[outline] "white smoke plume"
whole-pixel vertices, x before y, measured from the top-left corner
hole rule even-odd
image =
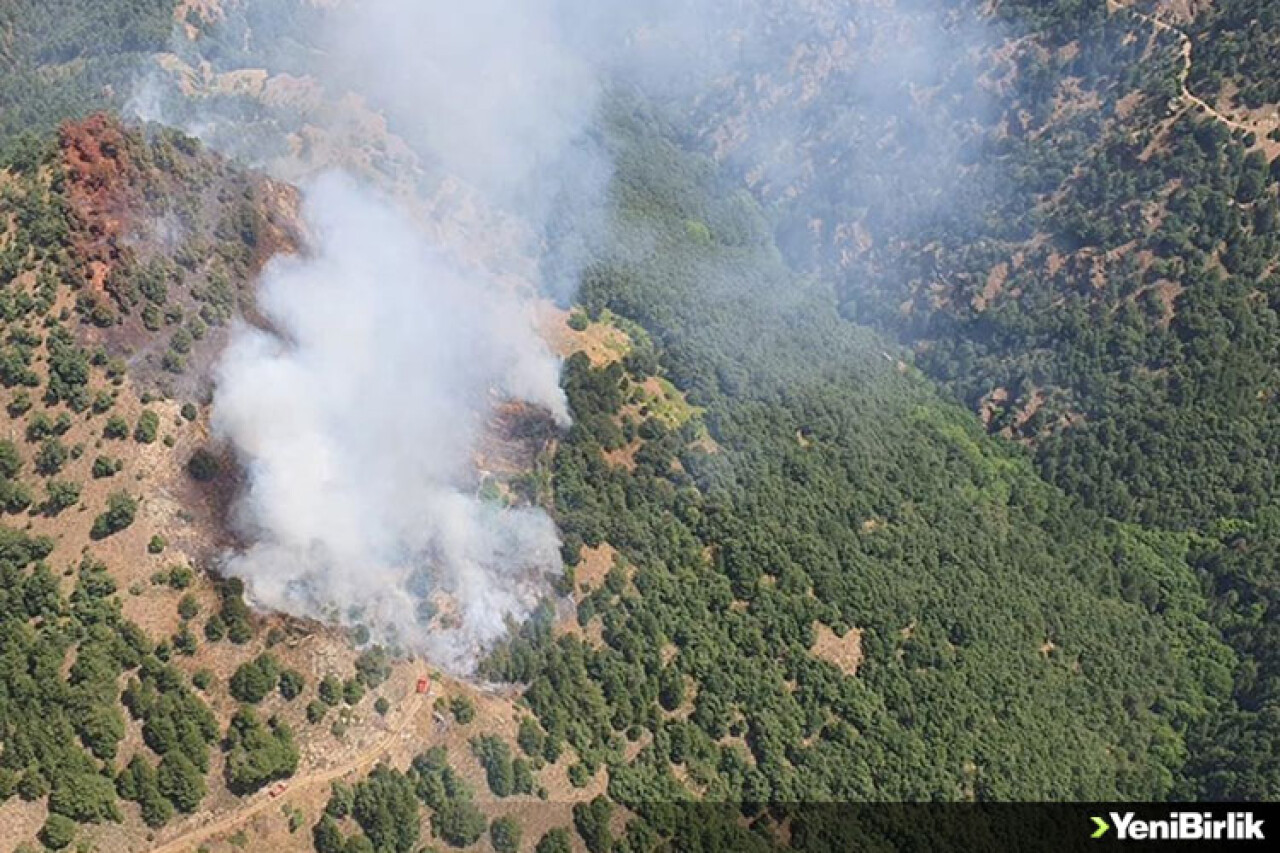
[[[250,476],[239,510],[241,522],[255,543],[227,563],[228,572],[245,579],[257,603],[288,612],[359,620],[432,652],[443,663],[462,663],[471,649],[501,635],[506,617],[522,617],[531,605],[537,574],[558,569],[558,538],[549,517],[534,509],[503,509],[475,498],[471,461],[476,435],[494,395],[542,405],[564,424],[568,418],[555,361],[536,338],[524,306],[492,281],[460,271],[425,244],[421,234],[393,205],[342,175],[328,175],[307,190],[303,215],[313,233],[313,255],[275,260],[259,283],[259,306],[274,330],[238,327],[217,371],[213,413],[215,431],[233,443]],[[441,592],[456,600],[454,627],[428,629],[424,600]]]
[[[302,616],[370,627],[380,639],[425,652],[437,663],[463,672],[535,604],[560,566],[558,533],[541,509],[508,507],[477,497],[476,448],[496,403],[514,399],[544,409],[562,426],[569,422],[557,361],[535,331],[530,296],[563,288],[563,281],[511,283],[477,267],[482,227],[441,228],[417,218],[438,206],[384,194],[368,183],[375,176],[328,172],[303,183],[307,252],[268,264],[257,289],[264,326],[238,325],[215,373],[212,426],[245,467],[246,481],[232,516],[247,545],[224,560],[224,572],[243,579],[254,604]],[[353,94],[386,117],[392,133],[409,144],[432,180],[460,180],[488,205],[524,222],[526,234],[539,235],[553,206],[599,205],[610,170],[587,132],[596,112],[600,85],[594,64],[567,42],[566,18],[557,0],[479,0],[473,3],[353,0],[313,16],[306,74],[334,105]],[[179,125],[213,146],[291,179],[308,171],[283,157],[298,126],[240,109],[213,83],[212,97],[196,96],[159,72],[139,82],[131,102],[136,116]],[[234,60],[276,69],[288,64],[263,31],[289,32],[294,2],[223,3],[212,53],[228,57],[258,38],[258,47]],[[173,50],[192,70],[186,80],[216,80],[220,61],[206,64],[201,41],[179,27]],[[322,104],[297,120],[321,127],[343,112]],[[454,233],[462,244],[435,243]],[[538,254],[537,244],[511,248]]]

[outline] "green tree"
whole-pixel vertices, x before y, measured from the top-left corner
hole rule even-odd
[[[341,703],[343,694],[342,683],[335,675],[328,674],[321,681],[319,685],[318,692],[320,699],[329,706],[334,707]]]
[[[229,682],[230,694],[239,701],[254,704],[259,703],[276,688],[280,678],[280,667],[274,657],[264,652],[252,660],[241,664],[234,672]]]
[[[138,505],[136,499],[123,492],[115,492],[108,496],[106,511],[95,518],[91,531],[91,537],[95,539],[101,539],[125,529],[131,525],[135,518]]]
[[[557,827],[546,832],[538,842],[535,849],[535,853],[571,853],[572,849],[571,838],[569,831],[561,827]]]
[[[77,828],[75,822],[59,814],[50,814],[40,832],[40,839],[45,846],[52,850],[60,850],[69,846],[75,836]]]
[[[55,516],[64,510],[74,506],[81,500],[81,486],[73,481],[51,480],[46,484],[47,497],[41,508],[46,515]]]
[[[50,438],[43,441],[35,457],[35,469],[44,476],[51,476],[60,472],[69,457],[69,449],[56,438]]]
[[[158,414],[149,409],[144,409],[140,415],[133,432],[134,441],[145,444],[150,444],[156,442],[160,422]]]
[[[186,813],[193,813],[205,795],[206,791],[203,775],[187,757],[178,751],[172,751],[163,758],[157,772],[157,782],[160,793],[180,811]]]
[[[523,752],[531,757],[541,756],[544,745],[544,734],[541,727],[536,720],[530,717],[523,717],[520,722],[517,737],[517,742]]]
[[[609,825],[612,815],[613,805],[605,798],[599,795],[589,803],[578,803],[573,808],[574,825],[587,848],[592,853],[606,853],[611,847],[613,842]]]
[[[256,791],[273,780],[288,777],[296,771],[299,755],[290,728],[284,723],[274,717],[264,726],[251,707],[241,707],[232,718],[225,740],[226,758],[226,777],[229,789],[234,793],[242,795]]]
[[[217,478],[221,469],[221,464],[217,457],[205,448],[200,448],[195,451],[188,461],[187,470],[190,476],[198,482],[209,482]]]
[[[460,724],[464,725],[470,723],[475,717],[475,706],[473,702],[469,697],[459,694],[450,699],[449,707],[456,721]]]
[[[50,812],[62,815],[82,823],[121,820],[116,804],[116,794],[111,779],[93,772],[73,772],[59,778],[51,790],[48,804]]]
[[[416,843],[419,835],[418,804],[413,785],[405,775],[379,764],[365,780],[355,786],[352,809],[353,817],[378,850],[408,853]]]
[[[494,735],[483,735],[471,739],[470,743],[473,753],[485,769],[489,788],[497,797],[507,797],[517,792],[511,750],[505,741]]]
[[[23,461],[17,446],[10,440],[4,439],[0,441],[0,479],[11,479],[17,476],[23,466]]]
[[[345,844],[341,831],[336,821],[329,814],[323,814],[313,828],[313,847],[317,853],[343,853]]]
[[[200,608],[197,600],[192,594],[188,593],[183,595],[178,604],[177,609],[180,617],[184,620],[189,620],[195,617],[199,612]]]
[[[291,701],[300,695],[305,687],[305,677],[298,670],[290,668],[281,672],[279,680],[279,692],[284,699]]]
[[[485,833],[488,823],[483,813],[469,800],[452,799],[443,803],[434,812],[431,819],[434,832],[452,846],[460,848],[467,847],[476,842]]]
[[[490,825],[490,840],[495,853],[517,853],[521,842],[522,833],[520,825],[510,815],[495,819]]]
[[[355,664],[357,678],[369,689],[373,689],[384,683],[391,673],[391,665],[388,653],[380,646],[375,646],[359,654],[357,658]]]
[[[103,437],[107,439],[117,440],[126,438],[129,434],[129,426],[127,421],[122,417],[118,415],[112,415],[106,422],[103,431]]]

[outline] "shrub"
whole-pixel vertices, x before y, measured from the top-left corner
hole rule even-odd
[[[126,438],[129,433],[129,427],[127,422],[122,416],[114,415],[107,420],[103,430],[103,437],[107,439],[118,440]]]
[[[158,437],[159,417],[153,410],[147,409],[141,413],[133,433],[135,441],[145,444],[154,443]]]
[[[280,676],[279,666],[274,657],[267,653],[263,653],[253,660],[240,665],[232,676],[229,685],[231,695],[239,701],[254,704],[261,702],[278,684]]]
[[[221,464],[217,457],[203,447],[193,453],[187,464],[187,471],[192,478],[199,482],[208,482],[214,480],[220,474]]]
[[[104,538],[125,529],[131,525],[135,519],[137,508],[137,501],[124,492],[115,492],[108,497],[107,510],[95,518],[91,531],[91,537],[96,540]]]

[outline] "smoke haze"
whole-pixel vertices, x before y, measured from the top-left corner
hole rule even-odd
[[[250,474],[236,517],[251,546],[226,564],[260,604],[301,615],[361,623],[464,669],[547,589],[539,579],[560,568],[555,526],[542,510],[505,508],[476,499],[475,447],[496,402],[523,399],[568,422],[556,361],[534,331],[530,301],[537,292],[567,300],[582,262],[599,250],[610,227],[603,206],[611,171],[598,121],[605,90],[622,82],[658,94],[695,123],[706,144],[753,179],[761,196],[784,197],[827,180],[846,182],[860,158],[883,163],[881,182],[847,190],[852,206],[895,211],[923,185],[922,209],[936,210],[947,189],[935,177],[955,171],[958,143],[926,124],[937,69],[960,60],[983,37],[978,28],[958,29],[920,3],[907,4],[925,23],[912,29],[881,4],[645,0],[619,5],[572,0],[354,0],[323,9],[293,0],[248,4],[227,0],[208,38],[179,29],[173,50],[188,69],[180,86],[158,74],[139,86],[133,105],[142,117],[182,126],[215,146],[303,183],[310,253],[270,264],[261,281],[261,307],[272,329],[238,328],[217,372],[213,426],[236,450]],[[360,136],[366,170],[316,176],[315,166],[347,162],[340,142],[317,156],[314,127],[340,138],[351,131],[352,94],[361,109],[386,118],[386,138]],[[482,208],[522,224],[515,232],[492,229],[489,213],[456,216],[458,205],[409,209],[447,180],[463,185]],[[880,121],[865,140],[812,112],[826,86]],[[794,144],[824,132],[850,137],[850,163],[814,167],[815,153]],[[261,67],[273,76],[254,104],[236,95],[239,69]],[[517,284],[490,263],[494,243],[522,257]],[[378,191],[388,173],[408,171],[417,199]],[[884,138],[908,139],[902,163],[885,160]],[[812,214],[794,214],[808,234]]]

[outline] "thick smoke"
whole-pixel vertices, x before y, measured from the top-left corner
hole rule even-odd
[[[546,410],[561,426],[569,423],[557,363],[535,331],[530,298],[539,282],[512,284],[455,259],[476,257],[466,246],[434,244],[407,209],[349,175],[329,173],[304,185],[308,253],[271,263],[260,282],[260,307],[269,328],[238,327],[217,371],[212,424],[244,463],[249,478],[235,515],[250,547],[227,560],[227,572],[244,579],[255,603],[296,614],[366,624],[388,639],[428,651],[439,663],[465,668],[546,592],[545,575],[559,570],[559,540],[552,521],[540,508],[511,508],[477,497],[476,448],[496,403],[514,399]],[[538,233],[549,210],[571,198],[597,204],[609,173],[585,132],[595,112],[599,85],[589,65],[558,39],[558,25],[549,5],[495,0],[466,4],[373,0],[336,9],[323,31],[326,65],[318,71],[330,92],[354,91],[383,113],[434,174],[459,179]],[[214,140],[229,134],[217,114],[185,122]]]
[[[273,331],[244,326],[237,330],[217,372],[213,428],[233,444],[248,469],[249,484],[239,509],[242,524],[256,543],[228,563],[228,571],[247,580],[258,603],[290,612],[365,621],[453,662],[503,632],[505,617],[525,614],[537,589],[537,575],[558,568],[558,541],[552,522],[541,511],[504,509],[475,498],[471,466],[474,444],[489,404],[496,397],[519,399],[544,407],[564,424],[568,417],[555,363],[537,339],[524,306],[493,282],[462,272],[425,244],[419,232],[391,204],[342,175],[318,179],[305,196],[304,215],[313,233],[313,254],[277,260],[267,267],[258,298]],[[428,627],[434,595],[444,593],[457,604],[451,627]]]

